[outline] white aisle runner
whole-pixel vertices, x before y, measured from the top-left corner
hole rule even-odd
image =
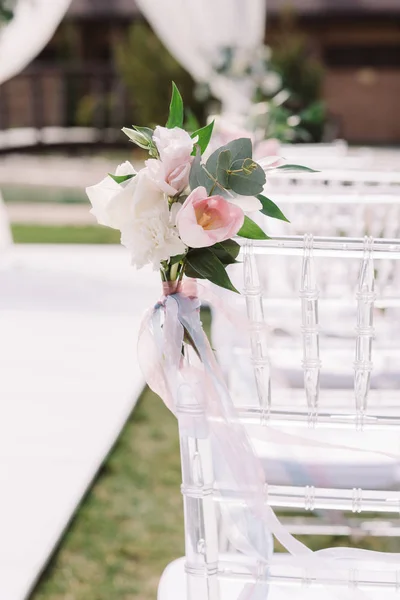
[[[136,338],[142,314],[157,298],[159,291],[158,274],[149,270],[137,271],[130,266],[128,253],[118,246],[16,246],[12,266],[0,271],[0,600],[22,600],[26,598],[101,464],[118,436],[144,385],[137,361]]]

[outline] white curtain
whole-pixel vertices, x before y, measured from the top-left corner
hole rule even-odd
[[[250,53],[262,44],[265,30],[266,8],[266,0],[136,0],[137,4],[157,34],[168,49],[197,82],[209,82],[212,92],[223,102],[223,112],[245,112],[250,104],[253,91],[250,81],[233,79],[216,74],[214,68],[218,61],[221,49],[225,47],[236,48]]]
[[[0,28],[0,84],[11,78],[25,68],[46,45],[51,38],[72,0],[17,0],[14,16],[11,22]]]
[[[69,6],[71,0],[17,0],[14,16],[11,22],[0,27],[0,85],[23,70],[48,43]],[[5,207],[0,192],[0,256],[12,244],[12,237]]]

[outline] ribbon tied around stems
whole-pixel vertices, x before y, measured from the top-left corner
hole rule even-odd
[[[334,571],[343,574],[348,571],[351,583],[351,574],[362,565],[369,569],[372,562],[392,564],[395,569],[400,563],[400,553],[387,553],[350,548],[331,548],[314,552],[290,534],[265,501],[265,476],[261,461],[254,451],[246,430],[240,421],[219,367],[203,329],[200,317],[200,303],[195,280],[188,279],[183,281],[163,282],[163,295],[157,304],[145,314],[139,333],[138,352],[140,364],[149,387],[160,396],[168,408],[176,415],[180,402],[190,402],[194,413],[204,415],[204,424],[199,432],[198,419],[191,419],[189,410],[185,415],[185,428],[195,436],[208,437],[212,450],[215,492],[221,495],[221,515],[228,539],[234,548],[248,558],[254,582],[245,586],[238,600],[260,600],[266,598],[268,577],[272,556],[271,533],[291,555],[290,566],[302,569],[308,578],[318,578],[318,572],[322,570],[325,574]],[[332,588],[324,590],[324,598],[355,598],[363,600],[371,596],[354,586],[350,590],[343,589],[334,592]],[[229,490],[229,494],[236,494],[243,501],[240,505],[224,501],[224,490]],[[187,361],[182,351],[185,340],[193,349],[193,360]]]

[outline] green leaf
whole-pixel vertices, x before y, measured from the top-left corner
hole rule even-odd
[[[217,163],[216,178],[219,183],[225,188],[229,187],[228,186],[228,181],[229,175],[228,171],[232,162],[232,155],[230,150],[224,150],[219,154]]]
[[[265,172],[258,164],[251,159],[240,160],[235,161],[231,164],[228,185],[233,191],[240,195],[247,196],[254,196],[260,194],[263,190],[266,180]]]
[[[198,279],[205,279],[205,277],[203,276],[194,269],[191,266],[188,262],[186,262],[184,272],[186,276],[191,278]]]
[[[262,205],[262,209],[259,209],[261,213],[269,217],[288,222],[290,222],[285,216],[279,208],[273,201],[266,197],[261,194],[258,194],[257,197],[260,201]]]
[[[316,170],[301,165],[288,164],[277,167],[276,170],[284,170],[290,172],[308,172],[315,173],[320,171]]]
[[[147,135],[137,130],[137,128],[132,129],[128,128],[122,128],[122,131],[128,136],[131,141],[140,147],[147,150],[152,144],[153,146],[152,138],[149,139]]]
[[[169,112],[169,116],[166,125],[167,128],[181,127],[183,126],[184,112],[183,101],[180,93],[175,83],[172,81],[172,93]]]
[[[218,160],[220,154],[228,149],[231,153],[231,162],[241,159],[243,160],[247,158],[252,158],[252,144],[250,138],[239,138],[219,148],[213,152],[207,161],[206,166],[207,170],[213,175],[216,176]]]
[[[198,139],[196,143],[200,148],[202,155],[207,148],[211,138],[214,126],[214,120],[203,128],[198,129],[192,133],[191,138],[194,139],[197,137]],[[192,154],[195,155],[195,148]]]
[[[8,8],[0,7],[0,24],[2,20],[6,22],[8,22],[12,20],[14,16],[14,12]]]
[[[178,263],[185,258],[186,254],[181,254],[179,255],[178,255],[171,257],[169,261],[170,265],[173,265]]]
[[[240,245],[233,240],[229,239],[211,246],[210,249],[219,259],[224,265],[233,264],[237,262],[236,259],[240,251]]]
[[[133,126],[134,129],[138,132],[142,134],[145,138],[149,140],[149,142],[153,143],[153,136],[154,132],[152,128],[147,127]]]
[[[196,146],[196,155],[191,167],[189,178],[189,184],[192,191],[196,188],[200,186],[205,187],[208,194],[215,183],[209,177],[206,172],[203,168],[201,164],[201,157],[200,148]]]
[[[123,175],[120,176],[109,173],[108,175],[113,179],[116,183],[121,184],[131,179],[135,176],[135,174]]]
[[[252,220],[249,217],[245,216],[244,221],[242,228],[238,231],[237,235],[248,239],[267,240],[269,238],[261,228]]]
[[[233,285],[222,263],[210,248],[203,248],[202,249],[190,250],[187,255],[186,260],[186,264],[189,265],[189,272],[196,273],[196,277],[206,279],[219,286],[232,291],[239,293],[237,289]],[[184,273],[188,274],[186,268]]]

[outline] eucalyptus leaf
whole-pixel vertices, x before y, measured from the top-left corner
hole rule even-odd
[[[289,172],[306,172],[315,173],[320,171],[316,170],[315,170],[305,166],[299,165],[289,164],[288,164],[280,166],[275,169],[278,170],[283,170]]]
[[[257,197],[260,201],[262,205],[262,209],[259,209],[261,213],[269,217],[288,222],[290,222],[285,216],[279,208],[273,201],[266,197],[261,194],[258,194]]]
[[[249,217],[245,216],[244,221],[242,228],[238,231],[237,235],[245,238],[250,239],[265,240],[269,238],[261,228],[252,220]]]
[[[214,184],[213,180],[208,176],[206,172],[203,168],[201,164],[201,159],[200,148],[196,147],[196,154],[191,167],[189,178],[189,184],[192,191],[196,188],[200,186],[205,187],[208,194],[212,188]]]
[[[219,154],[217,163],[216,178],[219,183],[225,188],[229,187],[228,186],[228,181],[229,175],[228,171],[232,161],[232,155],[230,150],[224,150]]]
[[[196,144],[200,147],[201,154],[203,154],[207,148],[211,138],[214,126],[215,120],[210,123],[202,128],[196,130],[191,136],[192,140],[197,138]],[[195,155],[195,148],[192,154]]]
[[[109,173],[108,175],[113,179],[116,183],[121,184],[131,179],[135,176],[135,174],[123,175],[120,176]]]
[[[186,263],[189,267],[189,273],[196,273],[196,277],[204,278],[223,288],[239,293],[237,289],[232,284],[223,264],[210,248],[201,248],[203,249],[190,250],[187,255],[186,259]],[[188,273],[187,269],[185,269],[186,276]]]
[[[232,161],[240,159],[252,158],[252,143],[250,138],[240,138],[230,142],[223,147],[223,149],[230,149],[232,156]]]
[[[183,101],[180,93],[175,83],[172,81],[172,93],[169,112],[169,116],[166,125],[167,128],[181,127],[183,126],[184,112]]]
[[[258,163],[255,162],[251,159],[235,160],[231,165],[228,180],[228,187],[238,194],[246,196],[254,196],[260,194],[263,190],[266,180],[265,173]]]
[[[213,175],[216,176],[218,160],[220,154],[228,149],[231,153],[231,161],[233,162],[240,159],[244,160],[247,158],[252,158],[252,141],[248,138],[241,138],[232,141],[213,152],[207,161],[206,166],[207,170]]]
[[[211,246],[210,249],[219,259],[224,265],[233,264],[237,262],[236,259],[240,251],[240,245],[233,240],[229,239]]]

